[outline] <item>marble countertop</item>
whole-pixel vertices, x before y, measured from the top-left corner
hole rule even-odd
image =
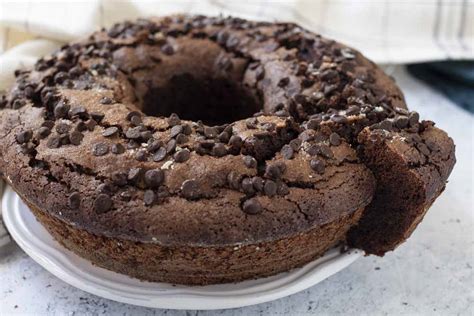
[[[411,238],[396,250],[381,258],[372,256],[362,258],[344,270],[313,287],[297,294],[271,302],[237,309],[210,311],[176,311],[144,308],[120,303],[101,298],[71,287],[44,270],[15,245],[11,246],[0,255],[0,315],[21,314],[52,314],[65,315],[69,314],[156,315],[296,315],[347,314],[361,315],[373,314],[472,315],[474,311],[473,253],[474,243],[473,159],[474,137],[474,117],[452,103],[442,96],[408,75],[402,67],[387,67],[387,71],[395,77],[405,93],[410,108],[419,112],[422,118],[430,118],[453,137],[457,145],[456,152],[458,161],[451,176],[446,190],[434,204]]]

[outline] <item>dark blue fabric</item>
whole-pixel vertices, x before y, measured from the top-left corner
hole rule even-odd
[[[445,61],[443,62],[434,62],[408,65],[407,68],[410,74],[426,83],[444,94],[455,103],[474,114],[474,61]]]

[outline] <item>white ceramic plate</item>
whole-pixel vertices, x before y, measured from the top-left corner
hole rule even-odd
[[[241,307],[270,301],[296,293],[314,285],[343,269],[362,256],[361,251],[351,250],[343,254],[337,249],[330,250],[321,258],[297,269],[271,277],[237,283],[194,287],[161,283],[144,282],[113,272],[95,266],[59,245],[34,217],[28,208],[11,188],[7,187],[4,193],[2,203],[4,220],[7,227],[12,236],[24,251],[47,270],[62,280],[84,291],[116,301],[149,307],[177,309],[197,309],[204,310]]]

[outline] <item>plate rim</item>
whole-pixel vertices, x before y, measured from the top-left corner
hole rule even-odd
[[[153,308],[208,310],[235,308],[253,305],[267,302],[291,295],[304,290],[322,281],[347,267],[362,256],[362,252],[356,249],[351,249],[347,252],[342,254],[336,249],[329,250],[324,256],[290,272],[285,272],[272,277],[235,283],[203,286],[192,286],[178,285],[169,290],[170,284],[142,281],[95,266],[62,246],[41,226],[44,231],[50,238],[49,242],[36,238],[27,239],[25,235],[35,236],[28,228],[32,223],[25,223],[24,217],[21,213],[21,204],[29,210],[12,188],[7,185],[2,198],[3,217],[6,226],[14,240],[32,259],[53,275],[70,285],[92,294],[112,300],[129,304]],[[130,285],[112,281],[108,279],[98,281],[97,273],[100,273],[121,278],[125,277],[130,281],[157,287],[152,291],[148,288],[137,291],[136,285],[134,293],[127,292],[126,287]],[[220,288],[245,284],[256,283],[248,288],[234,290],[235,294],[230,293],[222,295]],[[73,260],[78,258],[89,263],[89,269],[95,270],[95,274],[84,270]],[[217,288],[213,294],[202,291],[208,289]],[[38,221],[34,221],[33,225],[41,225]],[[123,289],[116,289],[119,284]],[[85,278],[85,283],[81,278]]]

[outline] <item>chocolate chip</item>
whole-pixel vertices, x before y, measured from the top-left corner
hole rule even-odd
[[[101,122],[105,116],[105,114],[98,112],[91,112],[90,115],[93,120],[97,122]]]
[[[154,204],[156,199],[156,194],[151,190],[146,190],[144,193],[143,201],[146,206],[150,206]]]
[[[93,145],[92,153],[96,156],[103,156],[107,154],[109,150],[109,148],[108,144],[100,142]]]
[[[399,129],[403,129],[407,127],[409,123],[409,119],[407,117],[403,116],[398,116],[395,120],[395,126],[399,128]]]
[[[159,148],[163,146],[163,142],[161,140],[157,140],[152,138],[150,138],[147,143],[147,150],[150,152],[156,152]]]
[[[181,195],[186,198],[189,199],[194,199],[198,198],[200,194],[198,181],[192,180],[187,180],[185,181],[184,181],[181,187]]]
[[[240,136],[234,135],[229,139],[228,145],[229,144],[231,147],[240,149],[243,143],[242,138]]]
[[[88,118],[87,110],[82,106],[78,106],[69,110],[69,117],[74,118],[74,117],[78,117],[82,119]]]
[[[277,164],[270,164],[266,167],[265,176],[266,177],[272,179],[279,179],[282,173],[280,166]]]
[[[173,113],[169,116],[168,120],[168,124],[171,126],[174,126],[182,123],[181,122],[181,121],[177,114]]]
[[[166,151],[168,154],[173,153],[176,149],[176,141],[175,139],[171,139],[171,141],[170,139],[166,145]]]
[[[285,78],[280,79],[278,83],[278,87],[284,87],[288,85],[290,81],[291,80],[287,77],[283,77]]]
[[[69,196],[68,201],[68,205],[70,209],[78,209],[80,206],[81,198],[79,193],[78,192],[74,192]]]
[[[250,195],[254,194],[255,192],[253,185],[253,184],[250,178],[244,178],[241,185],[242,189],[245,194]]]
[[[228,143],[228,142],[230,138],[230,134],[225,131],[221,132],[218,136],[218,140],[223,143]]]
[[[255,129],[257,128],[258,120],[257,118],[250,118],[245,121],[246,125],[247,128],[250,129]]]
[[[252,178],[252,183],[256,191],[260,192],[263,191],[264,185],[264,180],[260,177],[257,176]]]
[[[110,104],[114,101],[111,98],[107,97],[103,97],[100,99],[100,103],[106,105],[106,104]]]
[[[60,136],[54,135],[50,137],[47,142],[47,147],[51,149],[58,148],[61,146],[61,141],[59,137]]]
[[[139,116],[141,116],[140,112],[136,111],[132,111],[128,113],[126,117],[127,120],[130,121],[131,121],[131,119],[135,116],[141,117]]]
[[[75,130],[80,132],[84,132],[84,131],[88,130],[88,128],[86,124],[87,123],[80,121],[82,122],[78,122],[78,124],[76,126]]]
[[[12,108],[16,110],[16,109],[20,109],[22,107],[26,104],[26,101],[24,100],[17,99],[13,102],[12,107]]]
[[[312,159],[310,162],[310,167],[316,172],[321,174],[324,173],[325,169],[325,165],[323,161],[315,159]]]
[[[346,109],[345,114],[349,116],[358,114],[359,112],[360,114],[360,107],[356,105],[352,105],[350,106]]]
[[[96,187],[98,192],[110,195],[113,193],[114,189],[111,184],[107,183],[103,183]]]
[[[384,130],[391,131],[393,129],[393,125],[391,121],[389,120],[385,120],[379,123],[379,128]]]
[[[43,139],[47,137],[50,133],[51,132],[50,128],[43,126],[41,127],[37,130],[37,132],[38,138]]]
[[[310,147],[306,149],[307,154],[311,155],[309,156],[314,156],[318,154],[319,152],[320,154],[320,146],[318,145],[311,145]]]
[[[276,127],[275,123],[270,122],[262,124],[262,129],[266,130],[264,131],[268,131],[270,132],[274,131]]]
[[[161,48],[161,50],[164,54],[169,56],[174,54],[175,53],[175,49],[174,48],[171,44],[168,43],[164,45]]]
[[[217,129],[214,127],[204,127],[204,133],[205,137],[209,139],[213,139],[213,138],[217,137],[218,133]]]
[[[54,127],[55,123],[54,121],[49,120],[45,120],[41,125],[41,126],[46,127],[50,129],[52,129]]]
[[[414,111],[410,113],[408,117],[409,123],[409,124],[411,127],[416,125],[419,121],[420,117],[418,113]]]
[[[270,180],[266,180],[264,186],[264,191],[267,196],[272,197],[276,195],[277,191],[277,185],[274,181]]]
[[[265,70],[262,65],[258,66],[255,70],[255,76],[257,81],[258,81],[262,80],[265,76]]]
[[[148,152],[144,149],[141,149],[137,151],[135,155],[135,159],[142,162],[147,160],[148,156]]]
[[[68,137],[69,137],[69,142],[74,145],[79,146],[82,141],[84,137],[84,136],[81,132],[77,131],[74,131],[70,133]]]
[[[134,183],[136,183],[140,181],[144,173],[142,168],[131,168],[128,173],[127,178],[130,181]]]
[[[216,143],[213,147],[212,151],[212,155],[219,157],[225,156],[227,154],[227,150],[224,144],[220,143]]]
[[[307,122],[309,123],[306,123],[306,128],[309,129],[317,130],[319,127],[321,123],[321,119],[312,119]]]
[[[293,158],[294,154],[294,152],[293,148],[289,145],[284,145],[281,150],[281,153],[284,158],[288,160]]]
[[[185,135],[190,135],[192,133],[192,129],[190,125],[188,124],[184,124],[182,125],[183,129],[182,133]]]
[[[160,186],[163,183],[164,179],[164,174],[163,170],[159,169],[153,169],[145,172],[144,179],[145,179],[145,183],[148,187],[152,188],[156,188]]]
[[[147,141],[152,138],[152,132],[149,130],[145,130],[140,132],[140,138],[144,140],[145,141]]]
[[[95,200],[94,203],[94,209],[98,214],[104,213],[110,210],[112,206],[112,201],[110,197],[106,194],[99,194]]]
[[[114,126],[110,127],[109,127],[104,130],[102,134],[105,137],[110,137],[114,135],[119,131],[118,127]]]
[[[229,185],[232,189],[238,190],[240,187],[240,176],[237,172],[233,171],[232,171],[228,173],[227,178]]]
[[[21,132],[20,132],[15,135],[15,137],[16,141],[20,144],[26,143],[27,142],[32,138],[33,134],[31,130],[26,130]]]
[[[300,149],[302,142],[300,139],[293,139],[289,144],[292,149],[296,152]]]
[[[114,154],[121,154],[125,152],[125,147],[121,144],[113,144],[111,147],[111,152]]]
[[[132,196],[131,192],[127,191],[124,191],[119,194],[120,198],[124,201],[130,201],[132,197]]]
[[[330,144],[334,146],[339,146],[341,144],[341,140],[340,136],[336,133],[334,133],[334,132],[330,134],[329,139]]]
[[[335,114],[330,117],[331,121],[332,121],[336,123],[343,124],[343,123],[347,123],[348,121],[347,117],[342,115],[336,114]]]
[[[66,123],[61,122],[56,125],[56,131],[60,134],[64,134],[68,133],[71,128],[71,126],[70,125]]]
[[[183,129],[184,128],[180,125],[176,125],[172,127],[170,131],[170,137],[173,138],[177,136],[178,134],[182,133]]]
[[[54,110],[54,114],[55,118],[66,118],[68,114],[70,107],[70,106],[62,101],[61,101],[55,106]]]
[[[139,115],[135,115],[130,118],[131,125],[132,124],[134,126],[140,126],[142,124],[142,120],[140,116]]]
[[[140,143],[136,142],[138,141],[133,140],[129,140],[127,144],[127,149],[136,149],[141,147]]]
[[[254,157],[247,155],[248,156],[244,156],[243,159],[244,163],[247,168],[256,168],[257,166],[257,161]]]
[[[61,145],[66,145],[70,143],[69,136],[68,134],[63,134],[59,135],[59,137]]]
[[[320,145],[319,150],[319,154],[320,154],[327,158],[332,158],[334,155],[332,151],[329,146],[325,145]]]
[[[250,198],[252,199],[249,199],[244,202],[242,207],[244,212],[250,215],[253,215],[261,213],[263,210],[263,209],[259,201],[255,198]]]
[[[176,162],[181,163],[185,162],[186,161],[190,158],[190,151],[187,149],[183,149],[176,152],[173,157]]]
[[[96,125],[97,127],[97,122],[93,119],[89,119],[89,120],[85,122],[85,125],[89,131],[93,131],[95,128]]]
[[[153,161],[157,162],[161,161],[166,157],[167,153],[166,148],[164,147],[160,147],[155,153],[153,156]]]
[[[129,139],[137,139],[141,137],[140,131],[141,133],[141,128],[139,127],[132,127],[134,128],[129,128],[125,133],[125,137]]]
[[[189,140],[188,136],[187,136],[182,133],[176,136],[176,140],[177,144],[183,144],[188,142]]]
[[[113,173],[111,178],[113,183],[118,186],[125,186],[127,183],[127,174],[122,172],[116,172],[114,173]]]

